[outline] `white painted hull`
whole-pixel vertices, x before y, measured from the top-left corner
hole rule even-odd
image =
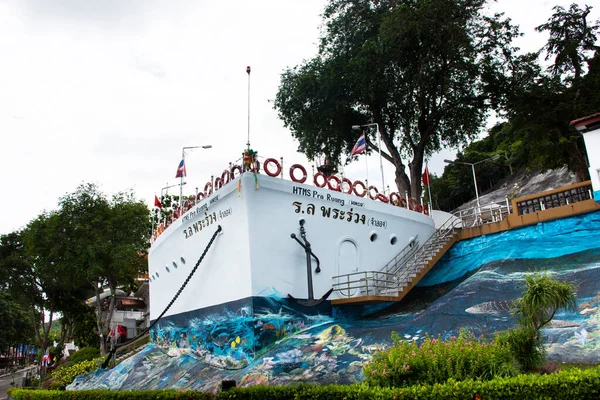
[[[426,215],[391,205],[333,191],[257,174],[259,189],[256,188],[254,175],[246,172],[199,203],[167,228],[153,244],[149,252],[150,294],[151,320],[156,319],[173,298],[198,260],[219,225],[223,228],[194,275],[177,300],[165,315],[176,315],[250,297],[276,295],[284,298],[289,294],[297,298],[307,298],[308,292],[305,250],[289,235],[293,233],[299,236],[299,220],[304,218],[307,237],[313,252],[321,261],[321,273],[314,273],[316,265],[313,260],[313,275],[314,297],[319,298],[332,288],[332,277],[353,272],[379,270],[392,259],[416,236],[423,243],[435,230],[434,220]],[[333,291],[329,299],[338,298],[339,294]],[[238,180],[242,188],[238,192]],[[378,237],[372,241],[373,233]],[[323,215],[329,210],[329,216]]]

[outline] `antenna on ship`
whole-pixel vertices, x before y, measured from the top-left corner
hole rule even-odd
[[[247,148],[250,149],[250,143],[249,139],[250,135],[250,79],[251,67],[247,65],[246,71],[248,75],[248,131],[247,144]]]

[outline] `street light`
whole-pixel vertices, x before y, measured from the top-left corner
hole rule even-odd
[[[352,130],[359,131],[364,127],[372,126],[376,126],[378,137],[379,159],[380,157],[380,167],[382,183],[383,191],[385,194],[385,191],[384,176],[382,163],[381,146],[381,136],[378,123],[368,123],[370,124],[358,125],[354,125],[352,126]]]
[[[485,161],[494,160],[500,157],[500,155],[495,155],[495,156],[473,163],[464,162],[458,161],[454,161],[445,159],[444,162],[451,164],[453,163],[455,164],[459,164],[470,165],[472,169],[473,176],[476,195],[476,201],[478,213],[480,213],[480,204],[477,184],[475,170],[475,165],[485,162]]]
[[[197,148],[208,149],[212,148],[212,145],[204,145],[200,146],[187,146],[182,148],[182,160],[184,168],[185,168],[185,160],[184,162],[185,156],[185,150],[188,149],[193,149]],[[179,207],[183,210],[182,205],[183,207],[182,196],[182,188],[184,184],[183,180],[184,176],[183,172],[181,175],[180,192],[179,203]]]

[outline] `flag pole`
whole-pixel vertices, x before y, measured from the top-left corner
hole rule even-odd
[[[249,141],[250,133],[250,79],[251,67],[247,65],[246,71],[248,75],[248,123],[247,144],[247,148],[250,149],[250,139]]]
[[[182,201],[182,197],[183,179],[185,174],[182,172],[181,176],[180,185],[180,193],[179,202],[180,214],[181,214],[183,209],[182,206],[183,205]],[[184,159],[185,155],[185,148],[182,148],[182,159],[184,171],[185,171],[185,163]]]
[[[428,181],[428,185],[429,205],[429,213],[431,217],[432,211],[432,206],[431,187],[431,181],[430,172],[428,169],[428,163],[426,163],[426,168]]]
[[[366,135],[365,137],[365,156],[366,174],[366,178],[365,183],[366,181],[367,190],[368,192],[368,180],[369,182],[368,175],[368,162],[367,164],[368,155],[366,149]],[[364,136],[364,132],[363,130],[363,134]]]

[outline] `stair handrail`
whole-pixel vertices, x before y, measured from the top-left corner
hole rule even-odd
[[[417,250],[419,246],[418,238],[418,234],[412,238],[406,246],[390,261],[381,268],[379,272],[394,273],[395,267],[399,264],[403,263],[405,259],[411,256]]]
[[[456,216],[452,216],[438,228],[436,230],[417,250],[414,255],[414,260],[407,260],[405,264],[399,267],[396,271],[397,283],[399,288],[403,283],[407,282],[407,278],[411,273],[415,272],[419,265],[419,261],[424,261],[425,257],[422,257],[431,246],[430,246],[433,241],[441,237],[446,239],[457,231],[456,223],[462,223]],[[411,263],[412,261],[412,266],[409,268],[402,269]]]

